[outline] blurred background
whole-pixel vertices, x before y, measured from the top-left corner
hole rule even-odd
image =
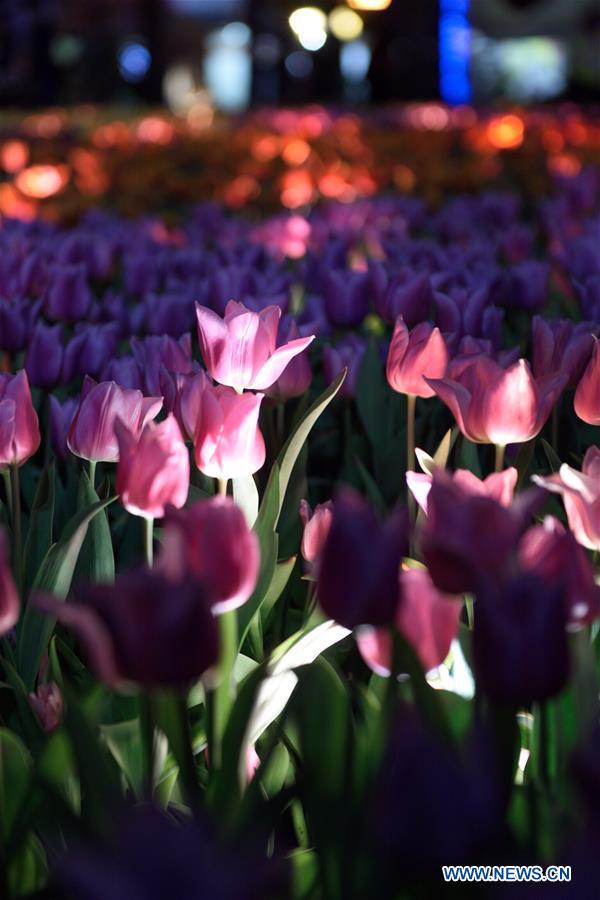
[[[290,105],[316,101],[345,105],[440,99],[450,104],[487,103],[500,99],[523,103],[570,99],[580,101],[600,99],[600,0],[318,0],[305,7],[296,0],[0,0],[0,103],[4,109],[90,103],[167,105],[176,114],[201,115],[207,104],[226,113],[239,113],[255,105]]]

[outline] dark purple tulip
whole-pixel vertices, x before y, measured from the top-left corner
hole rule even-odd
[[[169,335],[174,338],[178,338],[191,330],[195,323],[194,303],[192,298],[186,294],[176,293],[172,294],[166,293],[158,294],[150,293],[145,296],[143,301],[145,329],[151,335]]]
[[[375,850],[381,854],[389,867],[391,879],[421,870],[435,871],[448,860],[468,862],[473,860],[496,835],[501,823],[501,793],[494,774],[494,754],[492,742],[486,734],[480,733],[471,739],[465,760],[450,746],[428,731],[419,720],[413,707],[402,705],[382,761],[370,809],[373,822],[372,834]],[[451,828],[448,823],[448,809],[453,809]]]
[[[178,821],[174,816],[147,806],[129,813],[128,817],[118,822],[108,844],[82,846],[60,861],[54,873],[54,883],[69,900],[142,900],[202,900],[276,900],[289,895],[287,866],[281,860],[268,858],[258,843],[256,850],[245,847],[224,847],[218,843],[207,822],[197,817],[188,821]]]
[[[540,316],[534,316],[532,322],[532,369],[535,377],[549,376],[564,372],[569,377],[566,386],[572,388],[576,387],[590,359],[594,343],[593,333],[599,329],[591,323],[580,323],[576,325],[568,320],[557,320],[549,321]]]
[[[436,471],[428,497],[428,513],[421,532],[421,545],[424,559],[434,583],[442,592],[456,594],[476,590],[482,574],[501,580],[509,575],[511,566],[516,569],[516,554],[519,540],[536,505],[544,498],[540,491],[527,492],[508,509],[490,497],[470,495],[444,471]]]
[[[115,323],[105,323],[96,325],[86,325],[79,327],[76,333],[66,346],[64,355],[63,376],[64,383],[68,383],[76,376],[82,376],[86,374],[95,377],[99,375],[108,360],[114,357],[117,349],[119,326]]]
[[[327,316],[323,299],[316,295],[310,295],[305,299],[304,307],[297,320],[299,329],[300,336],[307,336],[312,333],[318,337],[325,337],[331,334],[332,328]]]
[[[27,340],[27,314],[29,303],[23,299],[6,300],[0,297],[0,349],[12,353],[16,352],[24,348]]]
[[[505,299],[505,305],[514,306],[529,311],[541,310],[548,299],[549,266],[544,262],[530,260],[519,263],[511,268],[509,282],[510,292]]]
[[[577,541],[572,531],[568,530],[557,519],[548,516],[542,524],[536,525],[526,531],[519,545],[519,561],[524,570],[541,578],[550,586],[559,586],[563,592],[567,617],[570,627],[575,628],[594,622],[600,615],[600,587],[596,585],[594,571],[590,557],[586,551]]]
[[[114,359],[110,359],[103,368],[100,377],[99,381],[115,381],[121,388],[130,389],[143,390],[144,386],[144,381],[138,365],[133,356],[125,356]]]
[[[27,255],[20,266],[18,281],[18,288],[20,292],[29,295],[37,295],[42,293],[47,279],[47,264],[40,252],[34,250]]]
[[[569,658],[566,629],[567,616],[564,592],[559,584],[549,582],[531,574],[520,574],[501,583],[491,578],[480,579],[474,609],[473,655],[477,684],[493,701],[511,706],[526,706],[533,702],[541,702],[559,693],[566,684],[569,674]]]
[[[339,327],[354,327],[360,325],[369,310],[369,273],[345,270],[331,270],[326,275],[323,288],[323,293],[327,315],[332,324]]]
[[[576,281],[574,285],[581,307],[584,316],[587,320],[596,322],[600,320],[600,273],[591,275],[582,281]]]
[[[300,396],[308,391],[312,381],[312,370],[309,359],[306,353],[301,353],[291,360],[277,380],[266,392],[268,396],[281,401]],[[289,341],[297,339],[301,336],[295,321],[288,316],[280,322],[277,341],[277,346],[283,346]]]
[[[369,503],[352,490],[347,488],[340,491],[335,500],[332,524],[324,546],[319,567],[317,592],[320,605],[327,615],[350,629],[362,625],[383,626],[393,624],[399,600],[399,574],[402,557],[406,555],[408,544],[408,523],[404,512],[396,512],[383,523],[379,521]]]
[[[323,349],[322,363],[324,376],[327,383],[331,383],[344,368],[348,369],[346,377],[340,390],[340,397],[352,398],[355,396],[359,371],[367,345],[365,339],[356,334],[348,334],[339,341],[336,346],[327,343]]]
[[[381,294],[381,299],[377,305],[377,311],[382,318],[389,322],[395,322],[398,316],[402,315],[409,329],[427,318],[434,298],[430,277],[426,272],[417,274],[407,269],[390,281],[385,289]]]
[[[81,587],[78,591],[78,603],[65,603],[49,596],[38,597],[38,605],[74,631],[82,643],[90,663],[97,677],[113,686],[125,683],[135,683],[147,686],[186,686],[199,679],[202,674],[217,663],[219,650],[218,631],[211,609],[211,599],[201,583],[188,579],[175,582],[152,570],[139,569],[118,576],[114,584],[94,584]]]
[[[131,332],[131,324],[129,310],[127,305],[122,295],[108,291],[101,300],[97,302],[95,321],[102,322],[113,322],[118,324],[119,332],[119,338],[126,338],[130,336]]]
[[[54,387],[60,382],[63,364],[63,330],[60,324],[49,326],[40,321],[35,328],[28,347],[25,360],[25,367],[30,383],[34,386],[48,389]]]
[[[86,270],[83,265],[72,265],[68,266],[54,266],[51,271],[45,304],[45,312],[48,319],[70,322],[76,322],[84,319],[92,301],[92,294],[89,287]]]
[[[67,438],[70,427],[78,405],[78,400],[75,398],[68,398],[61,404],[54,395],[49,394],[49,418],[50,436],[53,449],[56,455],[62,459],[66,459],[68,455]]]
[[[165,334],[160,336],[151,336],[144,339],[132,338],[131,343],[133,355],[140,370],[143,374],[146,393],[160,396],[161,369],[166,369],[168,373],[181,374],[190,374],[196,370],[191,355],[191,334],[185,334],[177,340]]]
[[[502,251],[509,263],[516,263],[521,262],[528,258],[532,253],[534,242],[534,236],[533,231],[530,227],[520,224],[514,224],[507,229],[500,239]]]

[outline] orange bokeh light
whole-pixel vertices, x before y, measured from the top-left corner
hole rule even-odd
[[[22,194],[35,199],[45,199],[55,195],[64,189],[69,179],[69,167],[64,165],[41,164],[32,166],[21,171],[15,178],[15,185]]]
[[[29,149],[26,143],[23,141],[15,139],[16,140],[10,140],[3,144],[0,150],[0,163],[3,169],[8,173],[15,174],[26,166],[29,159]]]
[[[487,136],[490,143],[497,149],[513,149],[520,146],[523,142],[525,129],[523,120],[518,116],[513,114],[508,114],[494,119],[488,124],[487,131]]]

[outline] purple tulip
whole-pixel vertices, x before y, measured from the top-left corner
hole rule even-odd
[[[49,394],[49,418],[50,436],[52,447],[56,455],[62,459],[66,459],[68,455],[67,437],[76,411],[78,406],[78,400],[75,398],[68,398],[61,404],[54,395]]]
[[[209,823],[197,816],[185,822],[182,817],[149,807],[141,807],[118,820],[109,843],[81,846],[57,864],[53,881],[62,896],[68,896],[70,900],[150,900],[205,898],[209,900],[276,900],[289,895],[287,864],[276,858],[269,858],[256,842],[258,846],[229,848],[219,844]]]
[[[97,677],[113,686],[132,683],[148,686],[173,686],[184,687],[199,679],[202,674],[217,663],[219,652],[218,630],[211,609],[211,599],[201,582],[189,579],[173,582],[154,570],[139,569],[118,576],[114,584],[93,584],[79,588],[76,603],[64,603],[51,596],[39,596],[36,601],[39,608],[54,616],[76,634]]]
[[[65,350],[63,372],[63,379],[66,384],[76,376],[88,375],[96,377],[100,374],[107,360],[113,358],[117,349],[119,327],[115,322],[96,325],[83,325],[78,327],[76,333],[66,346]]]
[[[60,382],[63,365],[63,330],[62,325],[58,324],[52,326],[39,322],[36,326],[30,340],[25,359],[25,366],[30,382],[33,386],[49,389],[54,387]]]
[[[327,315],[332,324],[336,326],[352,327],[359,326],[369,311],[369,277],[368,273],[345,270],[332,270],[327,273],[323,288],[323,293]]]
[[[394,623],[398,603],[400,563],[408,548],[408,522],[403,512],[395,512],[383,523],[379,521],[370,505],[352,490],[347,488],[340,491],[335,499],[332,523],[323,550],[319,567],[317,594],[319,602],[324,612],[340,624],[352,628],[362,625],[384,626]]]
[[[473,654],[477,684],[495,702],[513,706],[526,706],[534,702],[541,702],[559,693],[566,684],[569,674],[569,657],[566,631],[567,617],[566,604],[560,584],[550,582],[531,574],[520,574],[502,581],[491,578],[480,580],[474,611]]]
[[[70,322],[77,322],[85,318],[92,301],[92,296],[87,279],[87,274],[84,265],[57,266],[53,267],[46,296],[45,307],[45,313],[49,319]]]
[[[323,349],[322,363],[324,376],[327,383],[331,383],[341,372],[344,368],[348,368],[347,374],[340,390],[340,397],[351,398],[355,396],[359,371],[367,345],[365,339],[358,335],[352,333],[343,337],[335,346],[327,343]]]

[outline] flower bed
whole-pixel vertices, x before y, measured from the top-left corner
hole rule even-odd
[[[0,205],[17,216],[0,222],[0,671],[0,896],[60,898],[382,898],[438,896],[444,864],[569,864],[578,897],[598,874],[598,618],[600,359],[600,182],[598,121],[575,110],[474,114],[430,105],[358,118],[314,109],[225,125],[232,154],[221,166],[223,130],[194,136],[163,116],[147,142],[139,122],[78,129],[61,117],[52,137],[31,139],[32,120],[13,130],[23,165],[6,174]],[[103,189],[85,194],[73,154],[93,154]],[[37,199],[22,188],[46,183],[36,165],[51,166],[59,190]]]

